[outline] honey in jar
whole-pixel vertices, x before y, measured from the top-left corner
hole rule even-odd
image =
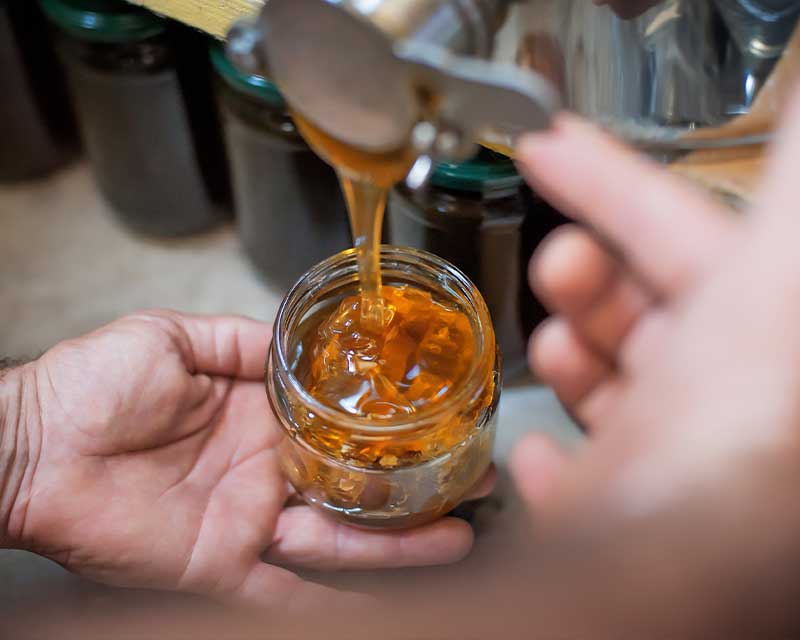
[[[300,372],[301,380],[312,395],[327,405],[349,414],[369,417],[377,420],[402,415],[409,415],[443,401],[462,383],[472,358],[474,336],[466,313],[456,305],[434,299],[432,294],[407,285],[397,286],[384,286],[380,294],[383,307],[383,323],[377,326],[365,321],[361,311],[362,296],[351,296],[344,299],[333,313],[316,327],[309,327]]]
[[[500,388],[497,349],[488,310],[476,287],[460,272],[438,257],[417,250],[383,247],[380,254],[382,322],[377,325],[363,315],[356,251],[350,250],[332,258],[307,273],[282,304],[276,322],[267,379],[270,398],[286,434],[280,449],[282,467],[299,494],[309,503],[350,524],[367,527],[398,528],[421,525],[444,515],[460,503],[490,466]]]

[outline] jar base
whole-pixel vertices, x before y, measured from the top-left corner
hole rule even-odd
[[[464,502],[457,502],[447,503],[436,508],[425,511],[410,513],[389,513],[382,515],[374,512],[364,513],[356,513],[343,509],[336,508],[302,495],[300,497],[311,507],[323,513],[328,517],[336,521],[361,530],[381,530],[385,531],[413,529],[429,524],[444,517]]]

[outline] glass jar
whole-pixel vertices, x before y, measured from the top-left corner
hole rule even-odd
[[[460,164],[438,163],[428,188],[412,192],[403,185],[396,187],[391,194],[387,220],[389,240],[392,244],[413,247],[432,252],[455,265],[477,284],[490,310],[503,356],[504,377],[508,382],[527,373],[527,343],[534,327],[546,317],[545,311],[532,294],[527,279],[528,262],[536,246],[560,221],[553,218],[551,208],[533,196],[524,184],[512,160],[500,154],[484,149],[473,160]]]
[[[227,59],[221,46],[211,46],[211,56],[217,79],[217,93],[223,116],[233,189],[236,217],[241,242],[252,263],[267,282],[285,290],[313,265],[351,245],[347,212],[336,175],[332,169],[314,154],[298,133],[284,100],[274,84],[262,77],[240,73]]]
[[[204,36],[121,0],[40,0],[46,14],[56,28],[57,49],[65,67],[88,154],[100,191],[128,227],[143,233],[164,236],[175,236],[204,231],[220,223],[228,214],[229,189],[221,130],[215,110]]]
[[[62,73],[49,39],[43,32],[45,22],[37,3],[26,0],[0,0],[0,125],[0,181],[9,182],[42,177],[63,166],[77,156],[79,148],[77,130]]]
[[[329,259],[309,271],[290,292],[282,304],[276,320],[267,370],[268,395],[285,433],[280,448],[280,462],[291,483],[307,503],[348,524],[364,527],[394,529],[423,525],[452,511],[481,479],[491,462],[500,392],[499,358],[489,311],[476,287],[459,270],[432,254],[411,249],[386,247],[380,252],[384,285],[412,285],[464,310],[469,319],[476,342],[467,377],[451,396],[426,411],[424,407],[411,416],[376,421],[335,410],[311,396],[295,374],[309,320],[334,309],[341,299],[358,292],[358,272],[355,252],[351,249]]]

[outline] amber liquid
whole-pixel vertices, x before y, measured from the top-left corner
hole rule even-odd
[[[457,304],[439,299],[432,294],[406,285],[386,285],[380,291],[385,322],[377,329],[364,319],[360,310],[364,300],[359,294],[346,297],[334,308],[323,309],[306,321],[300,331],[294,366],[295,375],[314,398],[344,415],[366,417],[376,426],[387,421],[413,424],[415,415],[428,413],[446,401],[465,384],[474,360],[476,339],[470,318]],[[366,440],[354,446],[347,428],[340,430],[315,418],[301,426],[303,439],[338,459],[371,468],[392,468],[431,460],[463,441],[474,427],[476,417],[464,406],[461,411],[450,412],[421,434],[400,438]],[[475,404],[474,410],[479,412],[491,402],[494,387],[488,382],[484,391],[485,397]]]
[[[465,383],[475,357],[476,337],[468,313],[450,300],[408,285],[383,286],[380,267],[380,242],[384,211],[389,190],[405,177],[414,158],[410,148],[383,154],[365,153],[341,144],[295,113],[298,129],[312,148],[337,170],[348,205],[359,268],[360,293],[343,299],[337,306],[320,312],[305,322],[294,373],[315,399],[345,415],[369,418],[376,426],[385,421],[414,423],[413,414],[428,412],[446,400]],[[373,468],[394,468],[433,459],[465,439],[477,419],[466,411],[442,420],[422,438],[386,438],[354,445],[349,431],[324,422],[315,416],[299,427],[304,437],[314,448],[343,461]],[[493,387],[489,380],[484,399],[478,403],[478,412],[491,402]]]
[[[407,175],[414,158],[410,148],[380,154],[361,151],[344,144],[326,134],[295,112],[293,116],[301,134],[316,153],[335,168],[339,177],[348,208],[355,249],[357,254],[361,292],[363,303],[360,308],[365,322],[377,328],[383,323],[383,303],[380,295],[382,283],[380,267],[380,247],[384,215],[389,190]]]
[[[384,285],[380,292],[384,323],[376,329],[361,314],[362,296],[357,292],[312,313],[296,330],[292,367],[296,377],[314,398],[333,410],[327,417],[322,409],[311,411],[302,403],[294,405],[292,417],[294,437],[283,439],[280,451],[281,465],[294,487],[308,501],[349,525],[394,529],[422,525],[446,514],[463,499],[484,474],[491,460],[495,424],[492,418],[496,392],[492,366],[475,372],[476,329],[467,312],[453,299],[406,285]],[[484,383],[472,393],[453,402],[476,373]],[[353,430],[348,424],[351,417],[366,418],[371,431]]]
[[[345,298],[334,311],[319,319],[317,325],[308,327],[296,373],[306,389],[329,406],[349,415],[368,417],[377,420],[411,415],[444,401],[466,379],[474,353],[475,338],[469,318],[462,309],[451,303],[436,300],[432,294],[404,285],[382,287],[381,294],[384,312],[384,324],[377,329],[363,319],[361,308],[364,299],[357,295]]]
[[[313,398],[335,411],[331,419],[300,404],[293,409],[294,438],[285,438],[281,446],[281,464],[292,484],[306,500],[347,523],[359,526],[398,528],[421,525],[439,517],[451,510],[480,478],[490,463],[494,429],[490,410],[497,396],[492,366],[475,372],[477,338],[471,316],[443,291],[427,291],[407,285],[382,284],[380,264],[380,238],[389,188],[405,177],[414,157],[408,148],[385,154],[368,154],[345,146],[295,114],[298,128],[312,148],[337,170],[348,206],[358,261],[360,291],[307,317],[298,330],[293,373]],[[450,402],[477,372],[483,383],[475,394],[457,403]],[[366,418],[372,431],[348,427],[350,417]]]

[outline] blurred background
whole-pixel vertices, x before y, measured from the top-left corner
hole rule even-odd
[[[261,77],[244,75],[229,64],[215,39],[125,2],[113,0],[0,0],[0,255],[0,358],[34,359],[60,340],[80,335],[137,309],[159,307],[209,314],[244,314],[270,323],[286,291],[310,266],[351,245],[347,216],[335,175],[302,141],[277,87]],[[525,354],[528,337],[546,315],[527,285],[527,264],[538,243],[565,219],[524,186],[510,159],[485,149],[466,163],[437,165],[427,188],[413,193],[401,187],[392,192],[385,228],[385,242],[427,249],[453,262],[478,284],[492,312],[504,357],[507,388],[502,401],[497,456],[502,479],[498,495],[472,514],[478,531],[478,548],[459,571],[470,571],[514,556],[525,522],[503,468],[512,443],[530,429],[542,430],[571,445],[581,441],[578,431],[548,391],[536,385],[527,372]],[[0,552],[0,610],[62,598],[86,608],[101,608],[114,591],[85,583],[45,560],[18,552]],[[355,588],[367,588],[387,575],[366,574],[323,578]],[[397,571],[398,584],[446,570]],[[151,601],[149,595],[126,592],[124,599]]]
[[[84,333],[137,309],[159,307],[206,314],[244,314],[270,323],[287,291],[311,266],[351,245],[347,215],[335,175],[302,141],[283,96],[271,81],[232,67],[214,38],[122,0],[0,0],[0,358],[34,359],[57,342]],[[439,637],[494,637],[514,620],[555,631],[542,637],[601,637],[624,620],[637,638],[657,637],[634,624],[664,621],[702,637],[739,637],[728,634],[703,636],[695,621],[727,616],[739,630],[751,620],[781,619],[789,608],[771,597],[797,563],[779,558],[771,568],[735,555],[745,542],[770,555],[769,534],[786,527],[780,496],[754,528],[741,505],[693,494],[688,510],[587,528],[582,513],[555,537],[527,517],[505,470],[512,444],[530,430],[543,431],[569,447],[580,447],[582,435],[548,390],[537,384],[526,368],[526,345],[533,330],[547,315],[527,284],[527,267],[534,249],[565,219],[524,185],[511,159],[486,149],[459,163],[436,162],[425,188],[412,191],[400,185],[391,193],[383,241],[432,251],[458,266],[477,284],[490,308],[503,354],[505,379],[495,459],[501,474],[493,497],[458,513],[476,528],[475,552],[455,567],[305,576],[321,583],[387,596],[394,606],[410,596],[411,609],[398,608],[403,628],[456,620],[469,631]],[[743,207],[762,168],[762,150],[798,70],[800,32],[789,40],[800,10],[794,1],[559,2],[550,6],[568,9],[575,22],[563,53],[547,33],[523,33],[542,22],[541,2],[517,3],[519,28],[510,32],[518,67],[543,70],[573,101],[567,105],[585,116],[617,115],[622,124],[648,124],[641,133],[680,131],[688,144],[662,158],[674,170]],[[186,612],[199,631],[179,637],[230,637],[224,625],[207,627],[192,597],[101,587],[76,578],[49,561],[25,553],[0,551],[0,637],[153,637],[140,627],[174,611]],[[222,0],[201,5],[185,0],[137,0],[188,19],[219,36],[234,15],[263,4],[258,0]],[[351,640],[359,636],[358,624],[333,628],[324,609],[311,622],[330,626],[319,637],[345,630]],[[93,620],[102,613],[101,626],[83,634],[59,628],[62,621]],[[666,557],[685,556],[686,574],[675,574]],[[717,536],[719,522],[734,522],[729,535]],[[645,14],[640,21],[627,23],[630,6]],[[571,625],[597,635],[565,635]],[[219,608],[201,601],[201,612],[212,616]],[[699,552],[683,541],[704,540]],[[665,581],[669,598],[654,596]],[[725,600],[744,583],[751,589]],[[27,635],[9,626],[22,621]],[[120,604],[130,615],[116,618]]]

